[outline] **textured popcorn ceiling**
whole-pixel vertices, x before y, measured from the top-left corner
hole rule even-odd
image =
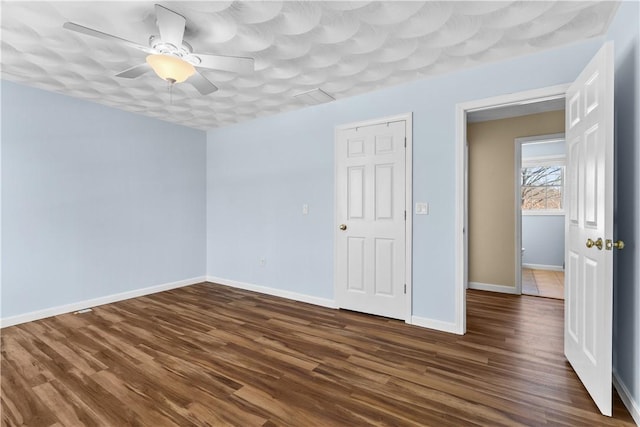
[[[293,96],[317,87],[338,99],[462,68],[537,51],[603,34],[617,6],[617,2],[585,1],[469,1],[383,2],[349,1],[336,2],[292,1],[246,2],[240,1],[190,2],[157,2],[187,17],[185,39],[197,52],[255,57],[255,73],[245,75],[200,69],[221,90],[203,97],[189,84],[177,84],[170,95],[167,83],[151,72],[135,80],[116,78],[114,74],[146,60],[143,52],[62,29],[62,23],[70,21],[146,45],[149,36],[158,33],[155,25],[154,2],[141,1],[131,2],[8,2],[2,1],[1,50],[2,78],[200,129],[209,129],[306,106]]]

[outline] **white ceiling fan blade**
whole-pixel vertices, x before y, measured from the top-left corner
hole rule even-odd
[[[186,22],[185,18],[175,12],[156,4],[155,7],[157,24],[162,41],[169,43],[177,47],[181,47],[182,45]]]
[[[142,51],[149,53],[156,53],[156,51],[149,47],[112,35],[80,25],[70,22],[65,22],[63,25],[64,28],[73,31],[83,34],[106,40],[111,40]]]
[[[222,56],[221,55],[199,54],[193,54],[201,60],[200,64],[195,65],[203,68],[242,73],[254,72],[254,59],[246,57]]]
[[[132,67],[121,72],[115,75],[116,77],[127,78],[131,79],[136,78],[151,70],[151,68],[148,63],[145,63]]]
[[[187,81],[193,85],[202,95],[207,95],[214,92],[218,90],[218,87],[216,86],[203,76],[200,72],[196,71],[196,73],[191,76]]]

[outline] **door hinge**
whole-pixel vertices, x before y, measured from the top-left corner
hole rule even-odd
[[[406,149],[407,145],[407,139],[405,136],[404,141],[404,146]]]
[[[404,219],[406,222],[407,216],[407,212],[405,209],[404,214]]]
[[[404,285],[404,294],[408,293],[407,292],[407,287],[405,283]]]

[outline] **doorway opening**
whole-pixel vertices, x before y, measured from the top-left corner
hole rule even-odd
[[[516,231],[519,235],[521,250],[515,255],[520,256],[520,272],[521,294],[559,299],[564,299],[565,215],[565,207],[566,145],[564,133],[516,138],[515,143],[516,163],[515,167],[516,173],[515,191],[517,223],[519,221]],[[563,107],[561,114],[565,115]]]
[[[564,131],[564,105],[562,99],[528,104],[514,108],[482,110],[482,114],[470,113],[467,120],[468,170],[468,199],[467,203],[468,221],[468,287],[472,289],[521,295],[522,257],[529,256],[529,268],[540,270],[562,269],[564,253],[562,186],[564,166],[564,138],[559,132]],[[527,245],[531,246],[525,255],[522,249]],[[523,165],[522,154],[526,156]]]
[[[469,181],[470,183],[468,124],[473,121],[484,121],[495,120],[563,109],[568,85],[560,85],[551,87],[510,94],[458,104],[456,111],[457,142],[456,147],[456,222],[457,226],[456,245],[456,330],[463,335],[466,331],[466,290],[470,282],[469,271],[469,245],[470,241],[469,216]],[[510,286],[487,287],[483,289],[516,294],[521,292],[521,279],[522,243],[519,238],[520,234],[515,232],[519,224],[513,224],[511,239],[506,244],[513,261],[512,265]],[[520,202],[511,196],[511,211],[508,215],[512,223],[519,222],[519,214],[514,220],[514,206],[520,206]],[[511,158],[510,169],[513,171],[509,178],[512,188],[509,192],[513,196],[513,182],[516,175],[514,166],[515,152]],[[494,243],[490,240],[485,242],[489,245]],[[503,283],[493,283],[499,286]]]

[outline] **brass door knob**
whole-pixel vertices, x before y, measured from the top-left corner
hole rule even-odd
[[[613,247],[617,248],[618,250],[622,250],[625,246],[624,242],[621,240],[614,242],[610,239],[607,239],[606,242],[605,246],[607,250],[612,250]]]
[[[600,250],[602,250],[603,246],[603,243],[602,238],[599,238],[595,241],[591,240],[593,239],[588,238],[586,243],[586,247],[589,248],[593,248],[591,247],[595,246]]]
[[[345,224],[341,224],[339,227],[339,229],[344,231],[345,230],[347,229],[347,225]]]

